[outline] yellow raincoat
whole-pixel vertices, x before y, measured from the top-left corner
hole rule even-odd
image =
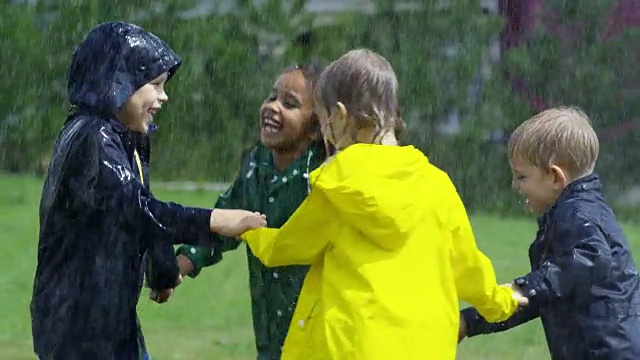
[[[415,148],[383,145],[356,144],[339,153],[310,175],[312,189],[308,197],[280,229],[263,228],[250,231],[242,235],[255,255],[267,266],[310,264],[311,268],[305,280],[283,350],[282,360],[369,360],[384,359],[413,360],[455,359],[459,321],[459,299],[469,302],[489,321],[502,321],[511,316],[518,307],[511,290],[497,285],[492,263],[477,248],[465,209],[453,184],[446,174],[428,162],[427,158]]]

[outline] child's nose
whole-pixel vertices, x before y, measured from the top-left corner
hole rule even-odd
[[[269,101],[265,106],[267,109],[274,113],[279,113],[280,111],[281,105],[280,107],[280,102],[276,100],[272,101]]]
[[[168,100],[168,96],[164,90],[162,90],[159,95],[158,100],[161,102],[166,102]]]
[[[519,191],[516,179],[514,178],[513,177],[511,184],[511,186],[514,190]]]

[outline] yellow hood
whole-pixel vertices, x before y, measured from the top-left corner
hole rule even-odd
[[[419,190],[425,186],[425,179],[435,168],[431,166],[423,153],[411,146],[397,146],[362,144],[356,144],[341,152],[311,174],[311,183],[314,191],[322,192],[338,213],[334,215],[340,217],[362,232],[367,237],[385,249],[392,250],[402,246],[427,209],[424,205],[427,192]]]

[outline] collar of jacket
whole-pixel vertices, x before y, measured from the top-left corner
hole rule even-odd
[[[538,217],[537,221],[540,228],[546,226],[553,215],[558,205],[559,204],[571,198],[578,197],[580,193],[596,190],[596,191],[600,191],[601,185],[598,175],[594,173],[575,180],[569,184],[567,186],[562,192],[551,207],[540,216]]]

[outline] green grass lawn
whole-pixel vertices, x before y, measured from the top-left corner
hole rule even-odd
[[[244,248],[227,255],[222,263],[203,272],[197,279],[185,279],[168,304],[158,305],[144,298],[140,301],[139,311],[149,350],[154,360],[183,359],[255,359],[254,353]],[[30,328],[29,306],[36,256],[38,224],[37,215],[41,181],[23,177],[0,176],[0,249],[3,259],[0,263],[0,281],[4,284],[0,299],[0,359],[14,360],[33,359]],[[476,215],[472,219],[479,246],[493,261],[500,281],[506,282],[528,270],[527,250],[535,229],[534,220],[514,220]],[[539,320],[504,333],[470,339],[461,344],[458,359],[463,360],[505,359],[534,360],[549,358]],[[201,192],[187,193],[158,191],[156,195],[161,198],[190,205],[211,206],[217,194]],[[636,253],[640,252],[640,227],[625,226]]]

